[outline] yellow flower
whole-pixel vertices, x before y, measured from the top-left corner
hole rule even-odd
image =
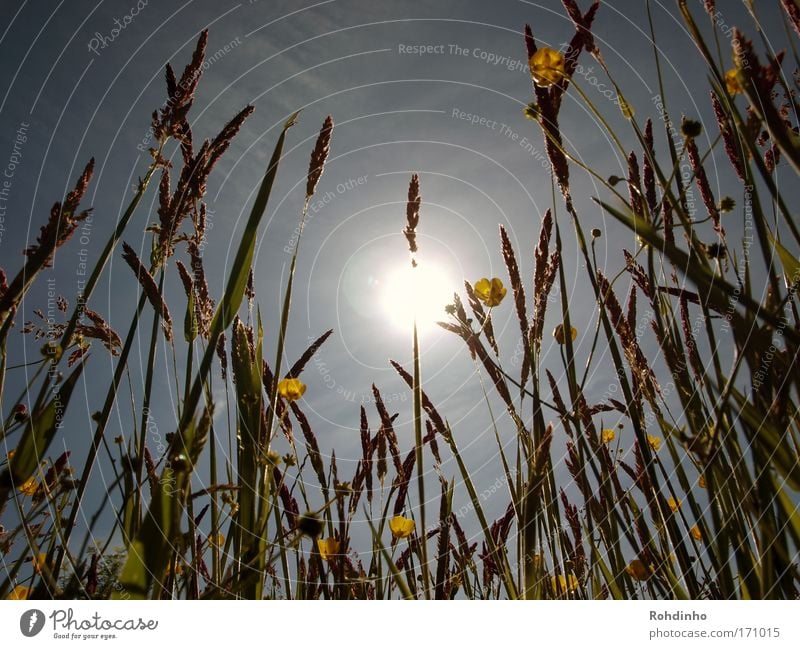
[[[701,541],[702,539],[702,533],[699,527],[700,526],[695,525],[690,529],[690,533],[693,539],[697,541]]]
[[[183,574],[183,566],[181,562],[175,563],[175,568],[174,572],[175,576],[179,576]],[[170,563],[167,567],[167,575],[173,575],[173,565],[170,561]]]
[[[63,353],[63,349],[60,344],[53,341],[44,344],[40,351],[43,356],[57,360],[60,359]]]
[[[554,328],[553,335],[558,344],[562,345],[565,344],[564,326],[560,324]],[[578,333],[577,329],[575,327],[571,327],[571,339],[573,342],[576,340]]]
[[[474,286],[474,291],[477,297],[489,307],[493,307],[499,305],[507,293],[507,289],[503,285],[501,280],[495,277],[491,279],[483,278],[477,281]]]
[[[614,429],[606,428],[601,430],[601,441],[605,444],[609,444],[614,441],[616,433]]]
[[[548,87],[560,81],[565,75],[565,64],[564,57],[560,52],[548,47],[542,47],[530,59],[529,64],[535,84],[541,87]]]
[[[27,600],[31,589],[26,586],[17,585],[6,598],[8,600]]]
[[[46,565],[46,553],[40,553],[31,559],[34,572],[37,573],[41,573],[42,567]]]
[[[217,533],[219,534],[209,536],[208,540],[210,546],[220,548],[224,545],[225,541],[225,536],[221,533]]]
[[[332,537],[327,539],[318,539],[317,542],[318,550],[321,558],[326,561],[330,561],[334,555],[338,554],[340,549],[340,542]]]
[[[554,592],[558,594],[565,594],[568,592],[575,592],[579,587],[579,583],[576,577],[571,574],[566,576],[558,574],[560,575],[551,576],[551,586]]]
[[[670,497],[667,502],[668,505],[670,509],[673,513],[678,511],[682,503],[674,498]]]
[[[532,121],[537,121],[540,113],[538,107],[535,102],[530,102],[523,110],[523,115],[528,119]]]
[[[389,520],[389,527],[394,538],[399,539],[404,539],[410,537],[415,528],[415,523],[413,520],[400,516],[396,516]]]
[[[306,390],[306,385],[296,378],[285,378],[280,381],[278,385],[278,393],[284,398],[290,401],[296,401],[302,397]]]
[[[732,68],[725,73],[724,78],[727,91],[730,95],[734,95],[743,93],[743,88],[740,82],[739,72],[737,68]]]
[[[19,491],[25,495],[29,496],[33,496],[38,492],[39,488],[39,484],[34,477],[30,477],[27,481],[18,487]]]
[[[701,474],[698,479],[698,486],[703,489],[707,488],[707,485],[705,477]]]
[[[640,559],[635,559],[626,566],[625,570],[627,574],[637,581],[645,581],[650,575],[650,571],[646,565]]]
[[[647,435],[647,441],[650,447],[656,452],[660,449],[662,442],[661,438],[655,436]]]

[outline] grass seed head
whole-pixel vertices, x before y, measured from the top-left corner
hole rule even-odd
[[[320,131],[313,151],[311,157],[307,176],[306,195],[307,200],[313,195],[323,172],[326,161],[330,151],[330,144],[332,132],[334,125],[332,117],[328,115],[325,120]]]

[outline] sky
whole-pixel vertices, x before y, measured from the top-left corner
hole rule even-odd
[[[342,474],[352,474],[359,454],[359,406],[364,402],[374,431],[378,424],[370,385],[376,384],[395,413],[404,450],[412,446],[410,393],[389,364],[389,358],[411,367],[410,333],[386,305],[396,301],[397,274],[409,263],[403,234],[406,193],[411,173],[420,174],[422,201],[419,238],[421,264],[439,269],[434,282],[464,297],[463,281],[496,276],[508,282],[500,251],[498,225],[507,228],[528,286],[542,215],[554,204],[541,133],[522,113],[532,94],[521,29],[529,22],[539,43],[559,49],[575,31],[560,2],[497,1],[373,2],[362,0],[211,2],[82,1],[39,3],[4,0],[0,60],[0,166],[13,170],[0,243],[0,266],[14,273],[54,201],[64,195],[92,155],[98,163],[85,204],[94,207],[92,226],[59,252],[53,267],[44,273],[69,300],[75,294],[84,248],[95,259],[132,195],[134,182],[147,169],[150,114],[165,100],[164,65],[183,70],[202,28],[211,31],[205,70],[190,118],[196,141],[213,135],[246,103],[256,109],[211,177],[207,198],[210,224],[204,256],[212,297],[221,294],[243,226],[282,123],[296,109],[302,112],[291,132],[259,239],[254,274],[268,357],[272,360],[282,294],[304,194],[308,157],[326,114],[335,120],[331,154],[311,208],[300,247],[287,355],[292,363],[312,340],[331,327],[335,332],[303,373],[308,388],[303,405],[326,452],[335,447]],[[450,423],[481,485],[491,485],[500,474],[496,445],[478,374],[461,340],[434,327],[422,328],[424,388]],[[614,0],[601,4],[593,32],[639,121],[658,118],[656,77],[645,2]],[[705,125],[705,147],[716,136],[703,69],[672,1],[651,3],[672,115],[695,117]],[[577,93],[570,91],[560,117],[566,146],[602,176],[625,175],[625,167]],[[65,432],[55,446],[72,449],[78,467],[93,430],[89,414],[97,410],[114,369],[114,360],[96,345]],[[622,268],[621,247],[633,247],[633,236],[608,220],[590,198],[606,192],[573,165],[573,193],[586,230],[599,227],[598,262],[612,276]],[[117,251],[90,305],[124,335],[135,307],[138,285]],[[584,55],[575,81],[630,147],[634,140],[596,63]],[[566,236],[564,258],[574,322],[581,332],[591,328],[596,310],[572,235]],[[518,328],[510,299],[494,313],[504,367],[518,372]],[[170,358],[161,353],[153,415],[166,433],[174,423]],[[155,220],[155,192],[149,191],[123,238],[146,257],[150,239],[144,228]],[[778,50],[786,39],[777,3],[763,3],[758,17]],[[753,25],[739,3],[720,3],[719,26]],[[715,152],[708,170],[717,195],[725,195],[728,161]],[[586,390],[599,397],[610,385],[610,363],[599,362]],[[18,338],[9,365],[37,359],[40,343]],[[148,344],[145,336],[135,344],[130,381],[139,387]],[[130,406],[121,400],[108,436],[129,433]],[[174,319],[181,321],[184,299],[174,272],[168,282]],[[559,348],[546,336],[544,365],[560,370]],[[44,283],[25,300],[25,320],[45,297]],[[493,398],[504,441],[510,444],[514,433]],[[656,129],[656,150],[665,151],[664,127]],[[589,339],[577,341],[579,358],[585,360]],[[556,198],[557,218],[566,226],[562,202]],[[723,34],[720,47],[728,64],[730,48]],[[101,471],[95,488],[103,490],[109,475]],[[486,506],[499,515],[507,499]],[[699,22],[702,2],[690,2]],[[555,326],[554,303],[546,331]]]

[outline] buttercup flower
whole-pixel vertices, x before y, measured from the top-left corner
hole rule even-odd
[[[609,444],[614,441],[615,437],[615,430],[610,428],[606,428],[601,430],[601,441],[605,444]]]
[[[400,516],[396,516],[389,520],[389,528],[394,538],[399,539],[404,539],[410,537],[415,528],[415,523],[413,520]]]
[[[695,525],[690,529],[690,533],[693,539],[700,541],[702,540],[702,533],[699,527],[700,526]]]
[[[333,556],[339,553],[340,547],[340,542],[332,537],[327,539],[318,539],[317,542],[318,551],[322,559],[329,562]]]
[[[17,585],[6,598],[8,600],[27,600],[30,593],[30,588],[26,586]]]
[[[48,358],[60,358],[63,352],[63,350],[60,344],[51,341],[43,345],[41,349],[41,354]]]
[[[661,446],[662,442],[661,438],[655,436],[647,435],[647,441],[650,447],[655,451],[659,451]]]
[[[486,278],[482,278],[475,283],[474,287],[474,291],[477,297],[485,304],[490,307],[499,305],[507,293],[507,289],[503,286],[502,281],[498,278],[493,278],[490,280]]]
[[[571,574],[566,576],[560,575],[551,576],[551,585],[554,592],[563,594],[569,592],[575,592],[579,587],[579,583],[577,579],[574,575]]]
[[[46,565],[46,553],[40,553],[37,555],[32,557],[31,560],[34,572],[40,575],[42,567]]]
[[[727,90],[730,95],[734,95],[743,93],[743,88],[740,82],[739,72],[737,68],[732,68],[725,73],[724,78]]]
[[[553,335],[558,344],[562,345],[565,344],[565,330],[563,325],[559,324],[554,328]],[[573,342],[576,340],[578,333],[577,329],[575,327],[571,327],[571,339]]]
[[[650,571],[646,565],[640,559],[633,559],[625,569],[626,573],[635,580],[640,581],[646,580],[650,575]]]
[[[183,575],[183,565],[179,561],[175,566],[174,574],[177,576]],[[167,568],[167,575],[173,575],[173,565],[171,561]]]
[[[278,393],[284,398],[290,401],[296,401],[302,397],[306,390],[306,385],[296,378],[285,378],[280,381],[278,385]]]
[[[19,491],[25,495],[32,496],[36,494],[39,488],[39,484],[34,477],[30,477],[28,480],[18,487]]]
[[[544,47],[539,49],[530,59],[529,63],[535,84],[541,87],[549,87],[561,80],[565,74],[564,56],[560,52],[548,47]]]

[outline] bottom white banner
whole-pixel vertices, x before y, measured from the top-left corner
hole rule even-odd
[[[800,646],[800,601],[764,602],[691,601],[683,602],[472,602],[370,602],[212,601],[202,602],[6,601],[0,607],[0,635],[3,647],[88,646],[98,643],[119,648],[178,646],[228,648],[233,641],[256,641],[260,647],[281,646],[293,647],[319,646],[326,649],[370,647],[384,649],[437,646],[483,649],[517,641],[526,646],[599,646],[640,648],[647,643],[655,647],[765,647]]]

